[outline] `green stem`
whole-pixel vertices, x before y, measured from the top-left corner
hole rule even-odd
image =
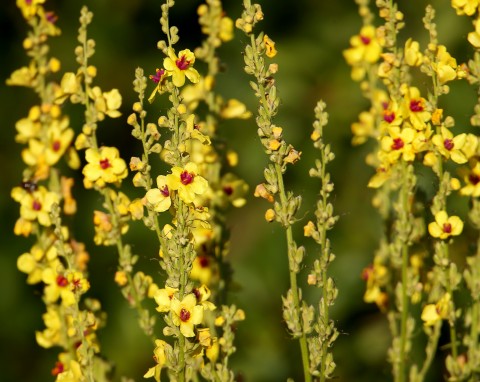
[[[408,246],[403,244],[402,251],[402,301],[401,324],[401,333],[400,356],[400,363],[398,372],[399,374],[398,381],[401,382],[405,381],[406,355],[407,329],[407,325],[409,302],[407,291],[408,273],[407,275],[408,263]]]
[[[426,357],[423,364],[421,369],[415,382],[423,382],[428,371],[435,356],[438,344],[439,336],[440,338],[441,321],[435,325],[433,329],[433,334],[429,335],[429,340],[426,349]]]
[[[293,250],[295,247],[291,225],[289,224],[285,227],[286,231],[286,235],[288,252],[289,269],[290,283],[297,317],[301,318],[300,301],[297,283],[297,276],[294,270],[294,255]],[[305,382],[311,382],[311,375],[309,369],[309,358],[306,334],[304,333],[302,327],[302,333],[299,339]],[[277,164],[275,166],[282,208],[282,210],[286,210],[287,204],[287,199],[285,191],[281,166]]]
[[[406,349],[408,332],[407,334],[407,324],[409,313],[409,300],[407,288],[408,280],[408,264],[409,260],[408,253],[408,237],[404,237],[402,245],[402,266],[401,270],[402,284],[402,304],[400,330],[400,358],[398,368],[398,373],[397,382],[404,382],[406,377]],[[410,181],[404,181],[402,185],[401,194],[402,213],[403,217],[400,224],[406,227],[409,223],[409,200],[408,202],[409,194],[409,185]],[[402,176],[404,180],[408,179],[410,176],[408,173],[408,168],[405,162],[402,162]]]
[[[479,307],[480,309],[479,300],[474,300],[472,307],[472,316],[470,336],[470,344],[468,352],[469,357],[468,358],[469,360],[474,359],[475,355],[473,354],[477,351],[478,347],[478,323],[480,319],[480,314]],[[475,370],[472,374],[470,381],[473,382],[475,381],[478,374]],[[471,365],[474,366],[476,365]]]
[[[141,138],[144,155],[144,159],[146,167],[150,169],[149,154],[147,148],[146,136],[145,119],[144,117],[141,117]],[[164,248],[166,248],[161,232],[160,226],[158,220],[158,215],[148,209],[149,218],[150,217],[154,224],[155,231],[160,244]],[[151,189],[153,182],[150,171],[146,171],[147,188],[146,192]]]
[[[185,382],[185,350],[184,352],[185,346],[185,337],[180,332],[178,337],[179,343],[179,363],[180,369],[178,375],[178,381],[181,382]]]
[[[447,281],[446,290],[449,294],[451,298],[451,307],[452,311],[449,318],[450,335],[451,347],[451,354],[455,362],[458,356],[457,339],[456,329],[455,324],[455,305],[453,299],[453,291],[452,286],[450,280],[449,271],[450,267],[448,266],[445,272],[445,274]],[[443,245],[445,253],[445,259],[448,259],[450,265],[449,247],[445,242]]]
[[[179,288],[179,297],[180,301],[183,300],[185,292],[185,288],[187,280],[187,276],[185,266],[185,249],[184,245],[181,245],[179,260],[180,271]],[[180,331],[178,336],[179,344],[179,371],[178,378],[180,382],[185,382],[185,337]],[[185,231],[184,210],[184,204],[182,200],[178,196],[178,209],[177,214],[178,228],[182,233]]]
[[[116,242],[117,251],[121,262],[125,257],[125,248],[123,243],[119,219],[116,212],[111,198],[109,193],[110,189],[106,188],[102,191],[107,205],[107,208],[112,218],[112,224],[114,231],[115,229],[117,239]],[[131,292],[131,297],[133,298],[134,304],[133,304],[139,315],[141,318],[142,313],[145,309],[142,305],[141,299],[138,294],[131,274],[131,270],[126,270],[125,272],[127,279],[127,283]],[[145,334],[149,336],[152,343],[155,343],[155,337],[153,333],[149,333],[145,332]]]
[[[329,324],[329,305],[327,289],[328,277],[327,269],[329,261],[330,254],[327,250],[327,225],[326,221],[322,226],[320,250],[322,269],[322,278],[323,318],[326,328]],[[326,182],[326,169],[327,157],[324,150],[322,150],[322,165],[320,178],[322,179],[322,205],[324,210],[326,210],[328,202],[327,198],[328,196],[327,190],[328,182]],[[320,373],[320,381],[322,382],[326,381],[326,363],[328,351],[328,342],[329,338],[326,336],[322,340]]]

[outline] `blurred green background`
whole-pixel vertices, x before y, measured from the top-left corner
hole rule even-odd
[[[386,321],[374,306],[363,304],[364,285],[360,277],[361,270],[371,262],[381,228],[378,217],[370,202],[373,193],[365,187],[373,171],[363,162],[369,147],[350,147],[350,125],[368,104],[361,96],[358,85],[350,80],[350,70],[344,62],[341,51],[348,46],[349,37],[358,32],[361,24],[354,1],[297,0],[298,1],[260,1],[266,17],[261,26],[277,44],[279,71],[276,79],[282,102],[276,123],[284,128],[286,139],[303,152],[302,160],[287,173],[287,187],[304,196],[302,214],[312,214],[319,184],[307,176],[316,155],[309,142],[314,106],[319,98],[326,101],[331,120],[325,134],[337,157],[330,168],[336,189],[333,202],[340,221],[331,233],[332,246],[337,258],[332,265],[331,272],[339,289],[339,296],[332,314],[341,333],[334,349],[337,381],[390,381],[390,367],[385,360],[390,338]],[[251,190],[246,207],[231,212],[229,220],[232,231],[231,261],[240,290],[230,295],[231,302],[245,310],[248,319],[239,325],[237,333],[238,352],[232,359],[232,366],[244,381],[281,381],[289,377],[301,380],[298,344],[290,340],[281,316],[281,296],[288,288],[288,275],[283,232],[277,225],[265,223],[263,216],[268,204],[251,196],[256,184],[262,182],[266,159],[257,138],[254,120],[225,122],[220,131],[239,154],[241,160],[236,172],[250,184]],[[34,332],[44,328],[41,316],[44,310],[39,288],[26,285],[25,275],[16,270],[16,258],[30,247],[31,241],[12,235],[13,226],[18,214],[18,206],[9,196],[11,188],[20,183],[23,166],[20,160],[21,146],[14,142],[15,122],[25,116],[36,100],[28,89],[5,87],[5,80],[13,70],[28,63],[20,44],[28,31],[13,1],[2,1],[0,14],[2,62],[0,66],[0,159],[2,166],[0,181],[0,294],[0,344],[3,355],[0,359],[0,381],[48,381],[59,349],[45,350],[36,345]],[[47,8],[57,11],[62,36],[51,40],[52,54],[61,60],[63,71],[75,71],[74,51],[80,6],[85,3],[95,15],[89,34],[97,42],[97,52],[92,61],[98,68],[97,84],[106,91],[116,86],[123,96],[122,118],[101,124],[100,143],[120,147],[124,159],[139,153],[139,147],[133,141],[126,120],[135,96],[131,85],[136,67],[141,66],[149,74],[162,64],[162,55],[155,47],[162,34],[159,23],[161,1],[150,0],[125,0],[63,1],[47,1]],[[116,256],[113,248],[97,247],[93,244],[92,210],[100,207],[100,198],[92,191],[83,193],[80,176],[76,173],[77,185],[75,194],[81,207],[74,224],[78,238],[86,243],[90,256],[91,296],[100,299],[108,317],[107,327],[99,332],[103,356],[115,362],[117,382],[123,374],[139,381],[152,362],[152,347],[137,327],[134,311],[127,307],[112,279],[116,268]],[[242,33],[236,31],[236,39],[222,47],[219,52],[227,70],[218,76],[218,91],[226,98],[237,98],[256,111],[256,103],[248,84],[249,78],[243,71],[242,49],[246,39]],[[457,17],[447,2],[439,3],[438,15],[440,39],[459,59],[472,53],[465,48],[465,38],[471,26],[468,19]],[[172,23],[180,28],[180,48],[198,46],[201,36],[195,13],[200,0],[178,0],[172,15]],[[142,266],[161,279],[160,270],[154,259],[156,255],[155,239],[138,223],[133,225],[126,237],[141,258]],[[447,96],[442,102],[453,110],[457,122],[466,123],[475,101],[475,91],[463,83],[453,87],[457,96]],[[421,21],[426,1],[400,1],[400,8],[406,13],[407,27],[403,36],[414,36],[425,42]],[[234,19],[241,14],[241,0],[226,0],[224,7],[228,16]],[[432,381],[439,381],[443,373],[439,362],[430,375]],[[78,133],[82,123],[78,112],[79,117],[71,123]],[[316,249],[306,242],[311,263]],[[127,187],[129,195],[138,197],[138,191]],[[297,233],[301,241],[303,224],[298,224]],[[307,293],[307,298],[314,303],[318,296]],[[306,270],[300,275],[305,285]]]

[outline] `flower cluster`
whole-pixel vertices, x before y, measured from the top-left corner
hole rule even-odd
[[[61,104],[64,100],[62,85],[50,80],[51,75],[60,71],[59,59],[48,57],[48,37],[60,35],[60,31],[55,25],[56,15],[44,8],[43,1],[17,1],[17,5],[32,29],[23,44],[27,54],[31,59],[29,65],[15,70],[7,81],[8,85],[29,87],[39,96],[40,103],[30,108],[27,116],[16,123],[16,141],[24,146],[21,156],[26,166],[21,185],[13,188],[11,194],[12,198],[20,204],[20,216],[15,225],[14,231],[17,235],[34,236],[36,240],[29,251],[20,255],[17,261],[17,268],[27,275],[27,283],[41,285],[42,299],[46,306],[46,312],[42,317],[46,328],[36,332],[36,340],[39,346],[46,348],[59,347],[61,351],[51,374],[59,381],[76,381],[101,379],[105,377],[102,368],[107,369],[107,363],[96,355],[101,351],[95,333],[101,324],[99,303],[95,300],[82,297],[91,288],[86,273],[89,256],[83,244],[76,241],[70,229],[63,221],[66,215],[74,215],[78,207],[72,193],[73,179],[63,175],[61,163],[63,157],[71,169],[80,168],[80,160],[73,144],[75,134],[68,116],[62,114]],[[96,372],[93,367],[94,362],[100,367]]]
[[[413,380],[423,381],[432,361],[429,356],[438,345],[442,320],[448,320],[452,350],[445,360],[452,379],[465,377],[468,367],[463,367],[459,354],[456,310],[454,293],[459,287],[461,276],[449,253],[449,245],[464,231],[464,222],[461,217],[449,214],[448,197],[456,190],[462,195],[476,195],[476,166],[479,150],[479,138],[474,134],[456,131],[454,119],[439,107],[439,98],[450,91],[449,82],[466,79],[473,83],[474,63],[458,65],[456,60],[438,40],[433,8],[428,5],[423,22],[431,40],[423,51],[419,42],[410,36],[401,47],[398,39],[400,30],[404,27],[403,16],[396,3],[380,0],[375,3],[385,24],[375,27],[372,23],[373,18],[366,1],[358,0],[364,23],[361,33],[351,39],[349,48],[344,51],[344,57],[352,67],[352,78],[361,82],[362,90],[371,103],[370,109],[361,113],[358,122],[352,124],[353,143],[359,145],[372,138],[376,143],[375,151],[367,156],[367,163],[377,170],[367,185],[377,190],[373,202],[382,215],[388,234],[383,237],[372,264],[365,269],[362,275],[367,287],[364,297],[365,302],[375,302],[381,310],[389,315],[394,338],[389,354],[396,380],[403,381],[408,374]],[[423,322],[427,341],[426,357],[423,364],[417,364],[408,359],[414,327],[418,321]],[[439,187],[428,205],[432,206],[429,214],[422,205],[416,171],[423,166],[426,175],[435,177]],[[451,1],[458,14],[474,15],[478,6],[477,2],[463,1]],[[412,81],[414,72],[419,69],[431,82],[428,91],[421,91]],[[422,314],[418,318],[410,309],[410,304],[423,304]],[[471,166],[458,169],[465,186],[453,175],[451,169],[466,164]],[[468,39],[475,47],[473,31]],[[425,254],[417,248],[425,248]]]

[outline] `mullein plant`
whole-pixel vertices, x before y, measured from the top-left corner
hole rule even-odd
[[[371,102],[370,111],[361,113],[359,122],[352,124],[353,144],[360,144],[372,137],[377,143],[374,152],[367,157],[367,162],[377,169],[368,186],[378,190],[373,203],[381,213],[385,227],[385,233],[372,265],[366,268],[363,273],[367,286],[364,298],[366,302],[375,302],[388,316],[392,337],[389,360],[392,364],[394,381],[424,381],[438,349],[443,321],[448,322],[449,343],[446,349],[445,363],[451,380],[476,380],[478,367],[478,351],[473,348],[478,342],[478,322],[470,321],[476,313],[477,287],[473,280],[475,256],[469,258],[464,274],[466,285],[472,299],[470,308],[459,308],[457,303],[463,284],[462,275],[450,252],[454,238],[462,233],[464,225],[462,218],[449,212],[448,197],[455,191],[472,190],[473,180],[462,189],[458,179],[452,176],[452,168],[468,162],[473,163],[478,154],[478,138],[472,134],[452,132],[456,122],[439,107],[439,98],[450,91],[448,82],[467,78],[472,82],[479,81],[470,74],[466,64],[460,65],[438,41],[433,7],[427,6],[423,23],[430,37],[427,48],[421,51],[419,42],[410,37],[401,46],[398,40],[399,33],[404,26],[403,15],[393,1],[378,0],[376,4],[384,24],[378,27],[373,26],[373,17],[366,0],[357,0],[364,25],[359,34],[351,39],[351,47],[344,52],[345,59],[352,67],[352,78],[360,83],[365,95]],[[430,212],[426,209],[419,193],[416,170],[423,167],[431,169],[431,175],[437,178],[437,191],[430,202]],[[423,322],[423,330],[426,336],[425,356],[419,361],[412,362],[413,335],[419,322]],[[420,75],[419,71],[431,79],[424,94],[412,84],[413,74]],[[468,2],[451,2],[458,13],[463,13]],[[476,226],[475,202],[470,218]],[[464,327],[458,318],[467,311]]]
[[[338,218],[333,215],[333,207],[327,199],[334,188],[325,166],[335,157],[323,140],[323,129],[327,122],[328,116],[324,110],[325,104],[321,101],[315,109],[316,119],[311,137],[315,146],[321,153],[315,168],[310,170],[310,176],[320,178],[322,185],[316,211],[316,222],[309,221],[304,228],[304,236],[313,238],[320,245],[319,258],[314,263],[313,268],[307,278],[307,283],[322,289],[322,295],[317,309],[304,300],[299,285],[299,275],[304,264],[305,248],[298,245],[294,239],[292,226],[300,219],[296,217],[301,205],[301,197],[285,189],[284,176],[289,165],[293,165],[300,159],[301,153],[285,141],[282,128],[273,123],[280,103],[274,76],[278,69],[278,64],[267,62],[277,54],[274,41],[264,33],[254,34],[254,28],[264,17],[261,6],[244,0],[244,10],[241,16],[236,22],[236,26],[246,34],[249,41],[244,51],[245,72],[256,79],[249,83],[259,101],[258,112],[256,119],[260,141],[270,161],[264,171],[265,181],[256,187],[254,195],[263,198],[274,205],[265,212],[265,219],[269,222],[279,222],[285,230],[287,255],[290,280],[290,288],[282,298],[283,304],[283,317],[291,336],[299,341],[304,381],[332,379],[335,367],[331,347],[338,336],[338,332],[329,313],[330,307],[334,302],[338,292],[332,279],[328,274],[328,265],[335,257],[331,251],[327,233],[333,226]]]
[[[130,158],[130,169],[135,172],[133,185],[144,190],[144,195],[131,203],[135,217],[142,220],[146,227],[155,232],[159,248],[159,266],[167,273],[164,288],[156,287],[152,294],[165,324],[163,330],[164,339],[155,338],[154,365],[143,376],[160,381],[163,368],[171,380],[183,381],[197,379],[199,374],[208,381],[234,381],[234,375],[229,366],[229,357],[236,351],[233,344],[235,323],[244,319],[244,311],[225,304],[226,293],[230,282],[230,273],[225,257],[228,253],[228,235],[224,210],[231,204],[240,208],[245,202],[246,184],[222,167],[226,164],[231,167],[236,164],[236,154],[228,151],[216,131],[220,118],[248,118],[249,114],[244,105],[236,100],[225,101],[213,91],[220,63],[215,51],[222,43],[233,39],[233,21],[224,15],[220,1],[210,0],[197,9],[203,33],[207,35],[203,45],[194,52],[188,49],[179,50],[175,48],[179,40],[178,28],[170,25],[169,13],[175,2],[170,0],[162,5],[161,26],[166,38],[157,44],[164,56],[162,64],[149,78],[153,90],[147,100],[161,111],[156,123],[147,122],[146,90],[149,85],[142,69],[136,69],[134,89],[139,96],[127,121],[133,128],[132,135],[142,143],[143,151],[141,156]],[[161,159],[171,169],[166,173],[152,176],[154,159]],[[197,57],[207,62],[207,74],[202,77],[195,67]],[[199,103],[206,103],[206,116],[195,113]],[[162,135],[168,135],[161,145],[159,141]]]
[[[98,145],[96,136],[99,125],[106,117],[118,119],[121,115],[119,110],[122,100],[120,92],[116,89],[105,92],[98,86],[93,85],[98,69],[89,62],[95,51],[95,41],[87,36],[88,28],[94,16],[85,6],[81,11],[78,39],[79,44],[75,49],[76,60],[79,65],[77,72],[68,72],[64,74],[61,83],[62,100],[68,100],[74,104],[81,104],[84,108],[84,124],[75,141],[76,150],[85,150],[85,165],[82,170],[84,188],[98,191],[103,197],[103,210],[93,210],[94,238],[95,244],[101,246],[115,246],[118,254],[118,268],[114,277],[129,305],[137,310],[139,325],[146,335],[154,341],[153,329],[155,324],[155,318],[144,305],[144,300],[151,295],[156,288],[152,278],[142,272],[134,272],[134,266],[139,257],[132,253],[130,245],[124,243],[123,236],[129,229],[129,220],[137,218],[138,204],[132,203],[126,194],[118,190],[128,173],[127,165],[116,147]]]
[[[110,367],[98,356],[100,349],[95,333],[103,322],[99,301],[83,297],[90,287],[87,270],[89,256],[85,249],[85,245],[75,240],[73,232],[63,221],[73,219],[77,209],[76,201],[72,195],[73,178],[67,177],[68,170],[62,163],[63,158],[71,169],[78,169],[80,165],[79,158],[73,146],[74,131],[67,116],[62,114],[61,104],[62,94],[61,85],[51,78],[60,71],[60,60],[49,56],[48,38],[61,34],[55,23],[58,16],[44,8],[43,1],[20,1],[16,2],[31,30],[23,42],[23,46],[30,60],[29,64],[13,72],[6,84],[13,86],[22,86],[32,89],[38,97],[38,104],[31,107],[27,117],[16,122],[16,141],[25,146],[21,154],[26,167],[19,185],[13,189],[11,195],[20,205],[20,216],[15,225],[15,234],[33,238],[34,242],[30,250],[19,257],[17,263],[18,269],[28,275],[27,283],[42,285],[42,299],[46,307],[46,313],[42,316],[46,329],[36,332],[36,341],[43,348],[57,347],[61,349],[56,364],[52,366],[52,374],[57,381],[105,381]]]

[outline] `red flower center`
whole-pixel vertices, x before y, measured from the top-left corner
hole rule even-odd
[[[454,143],[452,139],[445,139],[444,141],[444,145],[445,149],[447,149],[449,151],[453,149],[454,147]]]
[[[413,112],[420,112],[424,110],[424,108],[421,100],[411,100],[410,103],[410,110]]]
[[[183,185],[187,185],[193,182],[195,175],[196,174],[190,173],[187,171],[183,171],[180,175],[180,180]]]
[[[178,69],[179,68],[181,70],[186,70],[188,69],[190,65],[190,61],[188,61],[185,55],[183,55],[175,62]]]
[[[51,370],[51,374],[54,376],[56,376],[64,371],[64,366],[62,362],[58,361],[55,363],[55,367]]]
[[[66,287],[68,284],[68,280],[65,276],[61,275],[58,275],[56,279],[56,282],[58,286],[62,287]]]
[[[192,291],[192,292],[195,296],[198,302],[199,300],[200,302],[201,296],[201,294],[198,288],[194,288]]]
[[[36,211],[40,211],[42,209],[42,205],[38,200],[34,200],[32,204],[32,209]]]
[[[391,148],[394,150],[399,150],[403,148],[404,147],[404,143],[402,139],[400,138],[395,138],[393,141]]]
[[[444,233],[450,234],[452,231],[452,227],[450,223],[444,223],[442,229]]]
[[[201,268],[206,268],[208,267],[210,262],[207,256],[199,256],[199,261]]]
[[[111,165],[107,157],[106,159],[104,159],[100,160],[100,167],[104,170],[105,170],[112,166]]]
[[[45,12],[45,17],[48,22],[52,24],[53,24],[58,20],[58,16],[53,12],[51,11],[47,11],[49,12]]]
[[[475,185],[480,181],[480,177],[477,175],[473,173],[471,173],[468,178],[469,182],[474,185]]]
[[[55,140],[52,144],[52,150],[56,152],[60,150],[61,146],[61,142],[59,140]]]
[[[74,279],[73,281],[73,285],[75,289],[80,288],[81,284],[81,280],[79,279]]]
[[[186,322],[190,319],[191,314],[190,313],[187,309],[183,308],[182,308],[180,312],[180,317],[181,321]]]
[[[231,196],[233,193],[233,188],[230,186],[224,186],[223,189],[223,191],[227,196]]]
[[[369,37],[360,35],[360,38],[363,44],[365,45],[369,45],[371,41],[371,37],[370,39]]]
[[[373,273],[373,266],[371,265],[362,270],[361,276],[362,280],[366,281],[370,278]]]
[[[171,196],[170,195],[169,190],[167,185],[166,185],[160,189],[160,193],[165,197]]]
[[[165,74],[165,70],[163,69],[157,69],[155,75],[150,75],[149,77],[153,82],[158,83],[160,82],[164,74]]]
[[[395,117],[395,113],[391,111],[387,110],[385,110],[383,114],[383,119],[388,123],[390,123],[394,121]]]

